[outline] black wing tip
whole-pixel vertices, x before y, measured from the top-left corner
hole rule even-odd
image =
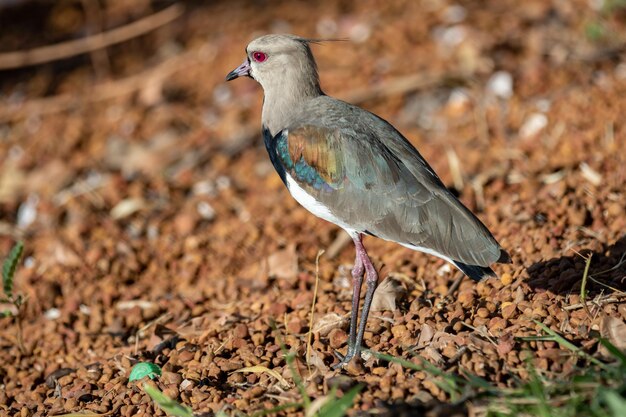
[[[511,264],[512,262],[512,260],[508,252],[503,249],[501,249],[500,254],[500,256],[496,262],[499,263],[507,264]]]
[[[454,264],[466,275],[475,281],[479,282],[489,277],[495,277],[497,276],[493,270],[489,267],[484,267],[476,265],[471,265],[465,264],[454,260]]]

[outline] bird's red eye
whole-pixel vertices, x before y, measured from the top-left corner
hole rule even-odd
[[[265,53],[256,51],[258,52],[252,52],[252,56],[255,62],[263,62],[267,59],[267,55]]]

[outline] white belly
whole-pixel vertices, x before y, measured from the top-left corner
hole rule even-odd
[[[318,217],[342,227],[350,235],[354,236],[357,232],[352,228],[339,219],[331,212],[329,208],[318,201],[301,187],[298,184],[287,172],[286,177],[287,186],[291,194],[297,202],[310,212]]]

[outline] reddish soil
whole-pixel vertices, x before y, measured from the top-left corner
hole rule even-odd
[[[430,409],[434,415],[451,415],[441,404],[449,400],[429,375],[368,358],[341,371],[332,371],[334,349],[344,351],[351,294],[349,272],[355,252],[351,244],[328,249],[345,238],[337,227],[312,216],[291,199],[270,164],[260,136],[261,89],[251,79],[224,84],[224,75],[242,62],[247,41],[264,32],[293,32],[304,36],[352,39],[313,46],[325,90],[382,115],[408,136],[444,180],[487,225],[512,256],[514,264],[495,266],[500,278],[477,283],[466,279],[446,297],[457,274],[440,260],[370,237],[364,242],[387,283],[364,336],[367,348],[407,359],[417,354],[450,373],[466,370],[504,388],[528,376],[527,358],[547,377],[569,378],[581,360],[553,342],[523,342],[517,337],[540,334],[539,320],[594,355],[600,355],[594,333],[611,337],[610,328],[625,322],[626,231],[626,99],[625,13],[593,11],[588,1],[464,1],[460,6],[448,1],[316,1],[187,3],[184,15],[150,33],[90,54],[0,72],[0,254],[7,254],[17,239],[25,241],[26,253],[15,279],[17,292],[28,297],[22,316],[24,346],[20,346],[15,318],[0,319],[0,410],[7,415],[42,416],[87,410],[124,416],[163,414],[128,376],[136,361],[152,361],[163,367],[163,376],[155,382],[165,393],[201,413],[236,410],[247,413],[300,399],[280,349],[280,336],[297,357],[309,394],[319,398],[336,382],[343,391],[358,382],[366,384],[352,411],[392,415]],[[0,9],[0,46],[5,53],[85,37],[94,27],[86,24],[81,2],[67,0],[48,7],[37,2]],[[100,14],[106,30],[149,16],[167,5],[106,0]],[[315,258],[322,249],[310,366],[304,362],[315,281]],[[286,387],[270,375],[232,372],[258,363],[278,372],[291,384]],[[582,308],[580,294],[585,258],[591,258],[588,309]],[[471,411],[469,404],[455,411],[461,415]]]

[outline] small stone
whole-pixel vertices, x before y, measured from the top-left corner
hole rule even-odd
[[[487,90],[492,94],[500,98],[505,99],[509,99],[513,94],[513,78],[511,74],[505,71],[496,71],[490,78],[487,83]]]
[[[161,375],[161,380],[162,380],[164,384],[174,384],[179,385],[183,382],[183,378],[180,374],[173,372],[167,372],[163,371]]]
[[[392,327],[391,330],[393,336],[397,338],[404,338],[407,334],[408,336],[409,332],[406,326],[407,325],[402,324],[401,325],[397,325]]]
[[[501,275],[500,280],[503,285],[509,285],[513,282],[513,278],[511,274],[507,273],[505,273]]]
[[[459,293],[457,298],[460,303],[464,306],[468,306],[473,305],[475,299],[474,294],[472,290],[467,290]]]
[[[535,135],[545,128],[548,124],[548,119],[546,115],[542,113],[532,113],[526,120],[519,130],[519,136],[523,138],[530,137]]]
[[[288,333],[296,335],[302,333],[303,329],[303,325],[302,320],[296,317],[288,322],[287,325],[287,329]]]
[[[329,334],[329,344],[333,349],[337,349],[344,345],[348,341],[348,336],[346,332],[341,329],[337,328],[332,330]]]
[[[243,338],[247,338],[249,334],[247,325],[242,323],[240,323],[235,327],[234,334],[235,337],[243,339]]]

